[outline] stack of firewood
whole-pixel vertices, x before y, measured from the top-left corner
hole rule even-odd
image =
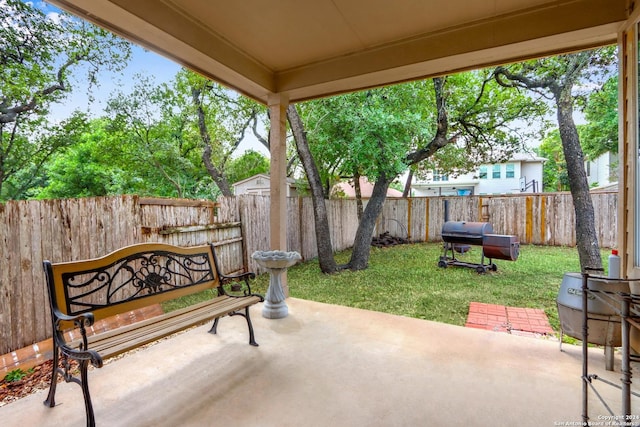
[[[409,240],[401,237],[395,237],[390,235],[389,232],[383,232],[377,237],[372,237],[372,246],[379,247],[387,247],[402,244],[406,244],[410,243]]]

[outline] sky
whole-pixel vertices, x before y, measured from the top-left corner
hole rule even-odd
[[[89,85],[84,76],[73,76],[73,90],[64,102],[58,104],[60,111],[51,110],[55,117],[67,118],[73,110],[77,109],[95,116],[103,115],[107,101],[114,91],[127,92],[135,83],[134,75],[141,74],[153,76],[155,83],[159,84],[171,81],[180,69],[180,66],[152,52],[143,49],[137,46],[133,46],[131,60],[122,75],[110,72],[102,72],[99,77],[99,86],[90,88],[95,99],[92,102],[88,94]]]
[[[89,83],[81,73],[76,77],[72,77],[73,92],[63,101],[51,107],[51,116],[54,121],[59,121],[69,117],[74,110],[79,110],[87,113],[94,118],[104,115],[104,109],[109,98],[114,92],[119,91],[126,93],[135,85],[135,76],[141,74],[153,77],[153,81],[158,85],[172,80],[181,68],[178,64],[162,56],[136,45],[132,44],[132,54],[128,64],[122,73],[102,72],[99,76],[99,86],[92,87],[93,101],[89,95]],[[253,136],[252,132],[247,132],[244,139],[236,151],[233,157],[237,157],[247,150],[252,149],[269,157],[269,151]],[[31,2],[42,9],[51,19],[56,20],[60,10],[42,1]]]

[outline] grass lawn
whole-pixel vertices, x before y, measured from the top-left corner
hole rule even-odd
[[[518,307],[544,309],[554,330],[560,331],[556,305],[556,298],[564,272],[580,272],[577,249],[564,247],[522,246],[517,262],[496,260],[498,271],[480,275],[473,269],[457,267],[439,268],[437,263],[442,252],[442,243],[426,243],[396,246],[389,248],[372,248],[368,270],[355,272],[346,271],[333,275],[321,274],[316,260],[299,264],[289,269],[288,280],[291,296],[298,298],[371,310],[459,325],[465,325],[469,305],[472,301]],[[460,256],[461,260],[476,263],[480,263],[481,247],[474,245],[468,254]],[[257,278],[256,289],[260,292],[265,293],[268,283],[268,274],[263,274]],[[346,263],[350,255],[350,250],[337,254],[338,262]],[[603,251],[603,260],[606,264],[607,251]]]
[[[476,273],[474,269],[457,267],[439,268],[437,264],[442,251],[442,243],[425,243],[396,246],[389,248],[372,248],[368,269],[356,272],[346,271],[332,275],[321,274],[317,260],[298,264],[288,270],[288,283],[292,297],[395,314],[463,326],[466,321],[470,301],[517,307],[544,309],[555,332],[560,332],[556,303],[557,294],[565,272],[580,272],[577,248],[526,245],[520,248],[520,256],[516,262],[496,260],[498,271],[481,274]],[[473,245],[470,252],[460,256],[460,260],[475,263],[480,263],[481,247]],[[269,274],[259,275],[252,287],[256,292],[265,294],[269,283]],[[198,296],[163,304],[165,311],[171,310],[197,302]],[[336,254],[338,263],[346,263],[350,255],[350,250]],[[605,265],[609,251],[603,249],[602,255]],[[211,294],[199,295],[200,300]]]

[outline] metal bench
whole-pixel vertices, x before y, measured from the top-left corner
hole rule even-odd
[[[55,406],[55,396],[58,374],[62,375],[66,382],[75,382],[82,387],[88,426],[95,426],[95,419],[89,391],[87,373],[89,363],[98,368],[102,367],[104,359],[114,356],[188,328],[215,319],[209,332],[216,334],[219,317],[239,315],[246,319],[249,331],[249,344],[257,346],[249,313],[250,306],[264,300],[262,296],[252,292],[249,280],[255,278],[254,272],[231,276],[221,274],[213,245],[182,247],[156,243],[146,243],[125,247],[100,258],[72,262],[54,263],[44,260],[53,324],[53,371],[48,396],[44,403],[50,407]],[[92,335],[89,330],[95,321],[180,297],[200,292],[209,289],[214,293],[212,298],[200,303],[121,327]],[[78,361],[79,378],[73,374],[69,360]],[[79,339],[69,339],[69,330],[74,330]],[[58,367],[61,359],[63,368]]]

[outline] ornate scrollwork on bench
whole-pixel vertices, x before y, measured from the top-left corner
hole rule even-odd
[[[112,265],[81,271],[62,274],[63,285],[68,293],[66,300],[66,309],[69,314],[78,314],[95,310],[99,308],[130,301],[153,294],[158,294],[179,288],[193,286],[216,279],[213,268],[206,253],[190,254],[186,255],[157,251],[134,254],[123,259]]]

